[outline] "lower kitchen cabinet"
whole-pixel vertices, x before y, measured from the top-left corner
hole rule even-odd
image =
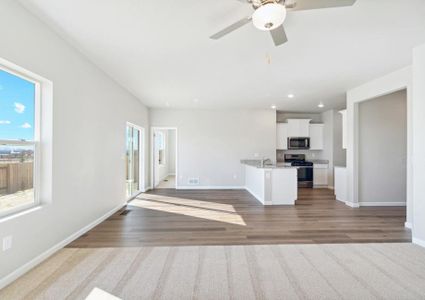
[[[328,185],[328,164],[314,164],[313,177],[313,185],[316,187],[327,187]]]

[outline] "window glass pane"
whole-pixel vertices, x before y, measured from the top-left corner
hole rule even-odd
[[[140,161],[140,153],[139,149],[140,139],[140,131],[137,129],[133,128],[133,182],[132,193],[138,192],[139,188],[139,181],[140,181],[139,177]]]
[[[127,126],[126,137],[126,147],[127,145],[126,153],[126,193],[127,197],[129,197],[136,193],[140,189],[139,185],[140,179],[139,168],[140,170],[140,151],[139,147],[140,143],[140,130],[130,126]]]
[[[23,146],[5,145],[0,145],[0,214],[6,213],[11,210],[34,203],[33,174],[34,162],[34,145]]]
[[[133,145],[132,142],[132,138],[133,128],[127,125],[126,130],[126,197],[130,197],[132,193],[132,181],[133,183],[132,176],[132,167],[133,163],[132,150]]]
[[[0,70],[0,139],[13,140],[34,140],[34,118],[35,112],[34,108],[35,104],[35,84],[16,76],[2,70]]]

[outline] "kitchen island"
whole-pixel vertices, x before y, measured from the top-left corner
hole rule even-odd
[[[294,205],[297,198],[297,168],[295,167],[285,166],[282,164],[263,165],[260,160],[241,160],[241,162],[245,167],[245,188],[260,202],[264,205]]]

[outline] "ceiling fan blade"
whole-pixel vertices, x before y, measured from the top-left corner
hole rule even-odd
[[[270,32],[275,46],[279,46],[287,42],[288,40],[283,25],[282,25],[271,31]]]
[[[234,31],[251,22],[252,17],[246,17],[236,22],[222,30],[214,34],[215,35],[210,36],[210,39],[214,39],[215,40],[219,39],[228,34]]]
[[[317,9],[337,7],[351,6],[355,4],[356,0],[288,0],[284,3],[288,10],[292,11],[305,10]]]

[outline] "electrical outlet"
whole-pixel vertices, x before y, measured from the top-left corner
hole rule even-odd
[[[191,185],[199,185],[200,181],[199,178],[188,178],[188,184]]]
[[[2,246],[2,250],[5,251],[6,251],[12,248],[12,236],[7,236],[3,238]]]

